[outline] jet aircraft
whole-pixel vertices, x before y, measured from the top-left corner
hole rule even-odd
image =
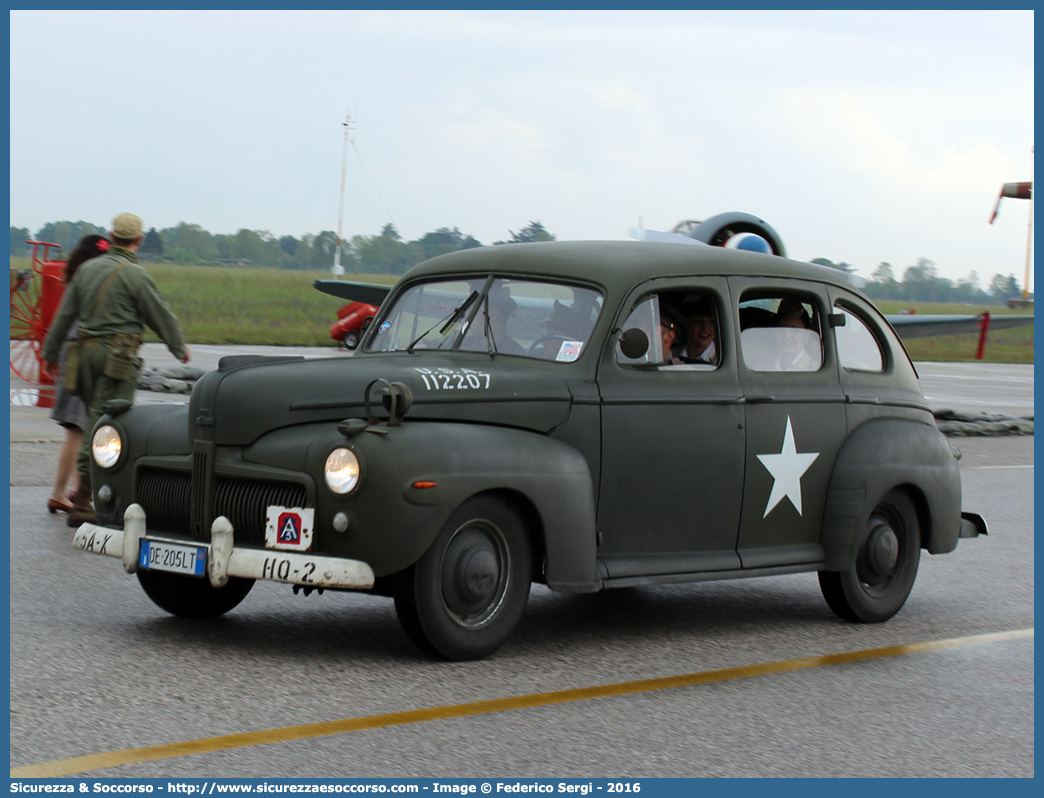
[[[781,237],[767,222],[751,214],[740,212],[729,212],[714,216],[704,221],[684,220],[668,232],[631,227],[628,235],[640,241],[671,242],[690,245],[717,246],[786,257],[786,251]],[[901,339],[978,332],[980,321],[979,315],[946,315],[886,314],[886,318]],[[374,312],[368,315],[358,314],[357,329],[361,336],[366,318],[371,318],[390,291],[391,286],[340,280],[316,280],[313,285],[317,290],[348,301],[373,306]],[[990,317],[990,329],[994,331],[1029,325],[1035,320],[1033,315],[1000,315]],[[849,282],[861,289],[867,281],[854,275],[848,275]],[[337,329],[342,336],[349,331]]]

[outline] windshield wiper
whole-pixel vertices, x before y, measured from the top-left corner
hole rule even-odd
[[[495,340],[489,316],[489,293],[487,292],[484,298],[484,329],[487,339],[487,348],[489,356],[494,359],[497,352]]]
[[[460,318],[467,310],[479,295],[478,290],[473,290],[461,305],[454,309],[450,315],[444,320],[440,320],[412,341],[406,349],[407,352],[411,354],[415,346],[426,336],[440,324],[443,324],[439,334],[445,334],[446,330]]]

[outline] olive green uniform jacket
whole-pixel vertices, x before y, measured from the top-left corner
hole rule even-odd
[[[181,360],[186,354],[184,339],[178,320],[170,310],[147,271],[138,264],[135,254],[114,245],[108,253],[83,263],[66,289],[61,306],[48,334],[43,351],[44,360],[57,362],[65,335],[78,318],[81,322],[79,361],[76,373],[76,389],[87,410],[88,423],[78,457],[78,467],[83,481],[90,482],[90,450],[91,432],[103,413],[102,407],[107,400],[120,398],[133,401],[141,359],[134,357],[130,368],[118,379],[105,375],[106,363],[112,350],[132,335],[139,341],[144,326],[148,325],[162,339],[174,356]],[[99,301],[99,294],[108,279],[122,264],[122,268],[108,284]],[[136,342],[129,354],[134,355],[137,349]]]
[[[65,292],[62,303],[49,331],[43,352],[44,360],[57,363],[65,335],[78,317],[82,321],[81,336],[103,338],[121,334],[141,335],[145,324],[154,331],[179,361],[186,355],[185,343],[178,319],[170,310],[147,271],[137,263],[137,255],[114,245],[108,253],[82,264]],[[97,295],[110,273],[122,263],[127,264],[109,285],[96,310],[90,314]]]

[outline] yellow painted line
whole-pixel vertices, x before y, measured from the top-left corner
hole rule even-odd
[[[139,762],[156,760],[379,728],[493,713],[497,712],[725,681],[946,649],[964,646],[1034,637],[1034,628],[870,649],[660,678],[536,694],[348,719],[208,738],[192,741],[97,754],[19,767],[10,769],[11,778],[64,776]]]

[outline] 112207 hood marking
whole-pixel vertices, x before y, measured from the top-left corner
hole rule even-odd
[[[415,371],[419,373],[427,390],[488,390],[491,383],[491,377],[489,373],[466,368],[454,369],[441,367],[433,369],[416,367]]]

